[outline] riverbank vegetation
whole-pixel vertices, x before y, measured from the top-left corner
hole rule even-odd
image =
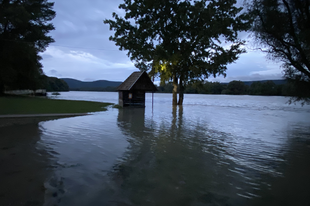
[[[17,114],[41,114],[64,113],[84,113],[101,111],[105,111],[107,106],[111,105],[113,104],[107,103],[96,102],[84,101],[62,100],[49,99],[47,98],[29,97],[5,96],[0,98],[0,115]]]
[[[295,96],[298,92],[298,91],[294,84],[288,82],[283,80],[276,80],[274,81],[271,80],[267,81],[246,82],[238,81],[232,81],[228,83],[210,82],[203,82],[199,81],[195,82],[191,82],[187,84],[185,89],[185,93],[204,94],[218,94],[241,95],[259,95],[282,96]],[[167,93],[171,93],[173,89],[172,83],[162,84],[162,85],[158,87],[158,92]]]
[[[241,95],[253,95],[276,96],[296,96],[300,90],[298,90],[295,84],[290,82],[286,80],[264,80],[260,81],[233,81],[226,83],[215,82],[201,81],[196,81],[188,82],[184,87],[184,93],[201,94],[218,94]],[[167,83],[163,83],[159,86],[157,86],[157,93],[173,93],[173,85],[172,81]],[[117,92],[117,87],[102,88],[98,87],[99,88],[80,88],[70,89],[70,91],[105,91]]]

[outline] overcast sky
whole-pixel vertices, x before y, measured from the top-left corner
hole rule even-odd
[[[57,14],[53,22],[56,29],[50,33],[56,42],[51,44],[42,55],[43,59],[42,62],[44,71],[46,75],[62,78],[72,78],[84,81],[104,80],[119,81],[124,81],[133,71],[137,71],[133,64],[127,56],[127,51],[119,51],[117,46],[113,42],[109,41],[109,37],[113,34],[108,25],[103,24],[103,19],[112,19],[112,12],[120,13],[118,6],[123,0],[52,0],[55,2],[54,9]],[[228,82],[234,80],[240,80],[244,81],[249,80],[280,79],[282,76],[280,64],[267,59],[264,53],[252,49],[248,49],[247,53],[241,55],[235,63],[228,65],[227,75],[225,79],[220,77],[215,80],[222,82]],[[248,48],[254,48],[250,42]]]

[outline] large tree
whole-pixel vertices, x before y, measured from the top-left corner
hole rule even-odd
[[[288,80],[294,84],[297,90],[295,100],[305,100],[309,102],[310,92],[310,0],[254,0],[249,2],[248,9],[254,20],[252,30],[258,42],[262,47],[260,49],[269,54],[272,59],[283,61],[284,75]]]
[[[0,93],[2,93],[5,86],[12,89],[36,89],[41,86],[40,83],[40,79],[43,73],[39,53],[44,51],[48,44],[54,41],[48,34],[55,27],[49,22],[55,17],[55,13],[52,9],[54,4],[45,0],[0,0],[0,83]]]
[[[122,50],[128,50],[128,56],[136,63],[135,65],[141,70],[150,70],[150,75],[153,76],[159,75],[162,82],[172,81],[174,87],[173,92],[173,105],[182,104],[184,87],[189,80],[201,79],[205,79],[212,75],[225,75],[226,65],[236,60],[240,54],[245,51],[240,47],[245,43],[238,38],[238,32],[248,29],[248,19],[246,15],[240,13],[242,9],[234,6],[236,2],[235,0],[201,0],[197,1],[187,0],[126,0],[118,8],[125,10],[125,16],[121,17],[113,13],[114,20],[105,20],[104,22],[110,25],[110,29],[115,31],[114,36],[109,37]],[[177,102],[177,93],[178,85],[180,90],[179,102]]]

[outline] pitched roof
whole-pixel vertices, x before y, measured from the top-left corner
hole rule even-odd
[[[143,90],[156,91],[157,89],[155,85],[153,83],[149,78],[146,72],[133,72],[117,89],[117,90],[121,90],[126,91],[133,89],[134,86],[140,78],[145,80],[146,78],[148,87],[143,89]],[[143,78],[140,77],[144,76],[143,77]],[[138,86],[138,85],[140,84],[135,85]],[[150,89],[151,88],[153,89]]]
[[[117,90],[130,90],[130,89],[135,83],[143,73],[144,72],[134,72],[119,86],[118,86]]]

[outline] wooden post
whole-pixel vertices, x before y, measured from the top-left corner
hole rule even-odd
[[[152,91],[152,116],[153,114],[153,103],[154,95],[154,91]],[[154,83],[154,75],[153,77],[153,85]]]

